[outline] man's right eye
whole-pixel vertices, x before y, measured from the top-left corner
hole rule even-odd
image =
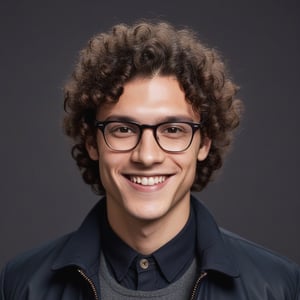
[[[119,127],[115,130],[120,132],[123,133],[127,133],[131,131],[131,129],[127,127]]]
[[[123,125],[119,124],[121,125],[115,125],[110,127],[108,131],[109,133],[110,134],[117,137],[122,137],[127,136],[136,135],[137,130],[132,126],[130,126],[122,124]]]

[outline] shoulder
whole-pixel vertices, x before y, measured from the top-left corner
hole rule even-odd
[[[221,233],[225,242],[238,263],[240,271],[240,275],[242,279],[250,281],[257,280],[278,288],[284,287],[291,291],[297,291],[300,287],[300,268],[296,263],[281,255],[275,252],[239,236],[227,230],[221,229]]]
[[[2,271],[0,280],[1,284],[1,297],[5,300],[4,295],[18,294],[22,294],[23,290],[28,286],[28,282],[37,276],[42,280],[47,277],[51,276],[51,268],[53,263],[63,247],[69,239],[72,234],[68,234],[50,242],[26,252],[19,255],[7,263],[5,267]]]
[[[32,249],[21,254],[17,256],[6,265],[6,270],[13,272],[27,272],[38,268],[43,264],[49,264],[53,263],[53,261],[57,256],[63,247],[70,238],[71,234],[68,234],[57,239],[46,243],[38,247]]]

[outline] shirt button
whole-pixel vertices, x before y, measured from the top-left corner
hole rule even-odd
[[[139,263],[141,268],[144,269],[148,269],[149,265],[149,261],[147,259],[143,258],[144,259],[141,259]]]

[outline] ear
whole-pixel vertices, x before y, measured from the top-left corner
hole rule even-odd
[[[90,159],[94,160],[98,160],[99,159],[99,155],[97,147],[96,142],[94,142],[89,139],[87,139],[85,143],[85,146],[90,158]]]
[[[202,142],[202,144],[198,152],[198,156],[197,157],[199,161],[201,161],[205,160],[209,152],[211,145],[211,139],[210,139],[207,137],[206,136]]]

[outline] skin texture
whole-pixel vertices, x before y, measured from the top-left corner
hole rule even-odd
[[[190,208],[190,189],[194,180],[197,160],[204,160],[208,153],[210,145],[210,139],[205,139],[200,147],[201,138],[200,131],[196,132],[191,146],[185,151],[180,153],[169,153],[162,150],[155,141],[152,130],[146,129],[143,134],[140,142],[134,150],[127,152],[115,152],[108,148],[100,131],[97,132],[96,148],[92,143],[86,145],[90,158],[99,161],[99,168],[101,179],[106,190],[108,217],[109,222],[114,231],[128,244],[141,253],[148,254],[156,250],[175,236],[184,226],[189,216]],[[142,124],[155,124],[165,121],[172,116],[184,121],[199,122],[200,117],[186,100],[184,94],[175,78],[157,76],[152,78],[136,78],[124,85],[124,91],[118,102],[102,105],[97,114],[97,119],[103,121],[125,117]],[[149,177],[164,177],[165,181],[151,186],[134,183],[130,180],[130,176]]]

